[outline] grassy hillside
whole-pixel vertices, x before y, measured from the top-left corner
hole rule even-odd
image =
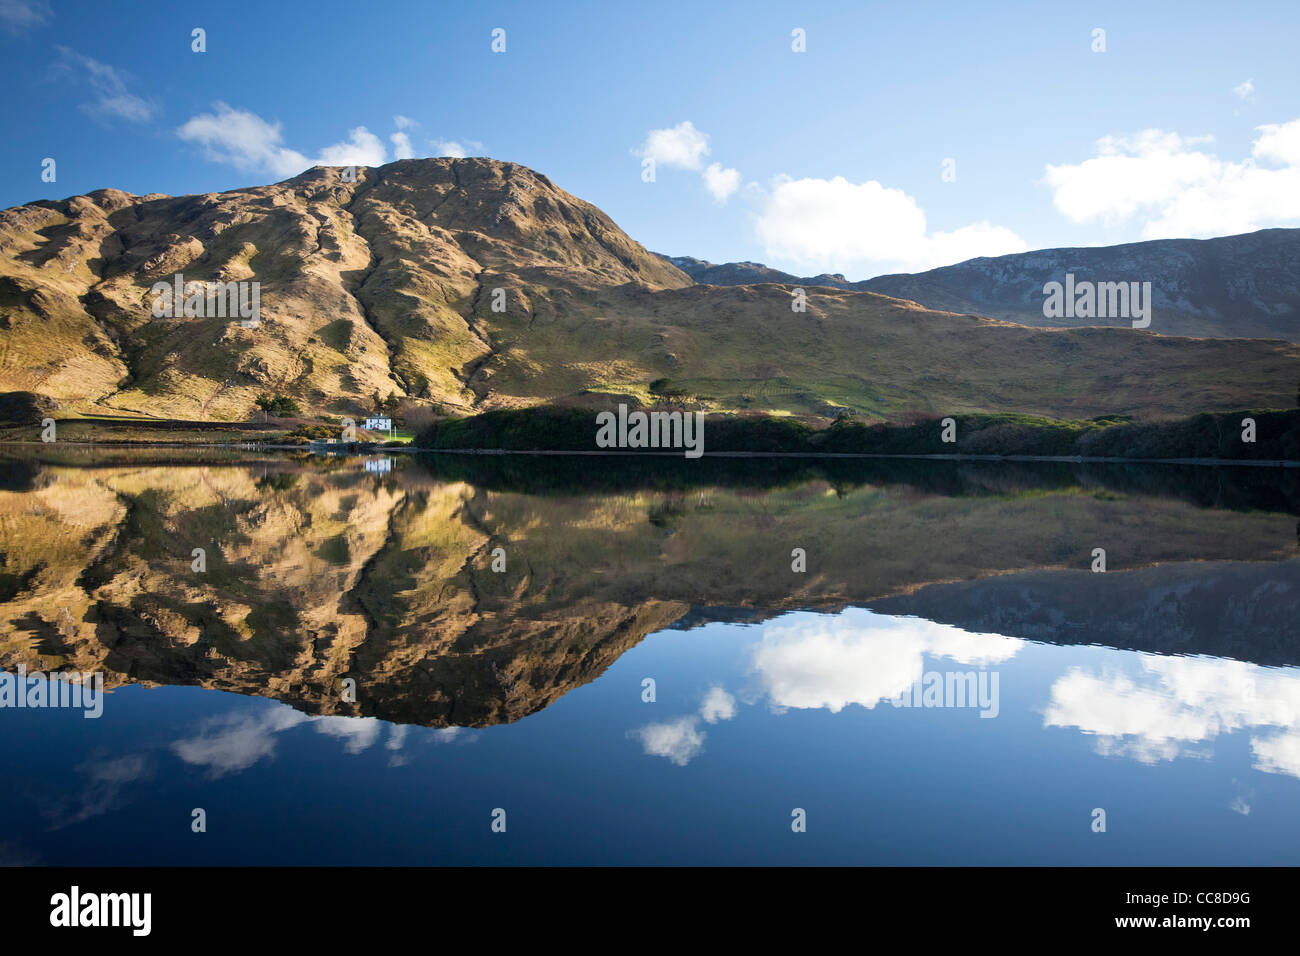
[[[914,414],[1018,413],[1068,419],[1121,415],[1167,418],[1235,408],[1287,406],[1300,378],[1300,346],[1277,341],[1175,338],[1126,328],[1038,329],[926,308],[870,292],[810,288],[806,312],[792,311],[790,286],[703,287],[623,234],[603,213],[525,167],[483,159],[406,160],[358,172],[357,182],[345,182],[337,168],[317,168],[280,184],[197,197],[135,196],[114,190],[0,211],[0,392],[30,392],[67,414],[120,414],[234,422],[250,420],[260,394],[292,398],[307,415],[360,416],[391,395],[409,411],[456,415],[545,404],[597,404],[619,396],[647,402],[657,381],[703,410],[830,418],[843,415],[894,420]],[[157,319],[151,315],[152,285],[181,273],[187,280],[260,282],[262,315],[257,329],[222,318]]]

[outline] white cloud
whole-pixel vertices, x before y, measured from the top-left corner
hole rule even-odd
[[[1101,219],[1113,224],[1128,219],[1143,205],[1168,205],[1193,184],[1208,180],[1216,174],[1217,161],[1207,154],[1190,150],[1187,143],[1178,135],[1151,129],[1132,137],[1105,136],[1096,143],[1098,156],[1074,166],[1047,166],[1045,180],[1054,191],[1053,201],[1058,210],[1073,222],[1080,223]]]
[[[1300,166],[1300,118],[1285,124],[1266,124],[1257,128],[1260,134],[1251,147],[1254,159],[1277,163],[1286,166]]]
[[[393,121],[397,131],[389,137],[394,146],[394,159],[407,159],[415,157],[415,150],[408,132],[406,131],[419,125],[416,121],[400,114],[393,117]]]
[[[889,617],[854,607],[834,616],[799,613],[765,626],[762,642],[754,651],[754,667],[775,708],[826,708],[835,714],[852,703],[871,709],[881,702],[894,700],[922,677],[925,655],[951,658],[969,666],[983,666],[1008,660],[1025,644],[1021,640],[998,635],[973,633],[916,618]]]
[[[724,168],[718,163],[713,163],[706,168],[702,175],[706,187],[716,202],[723,202],[739,189],[742,177],[739,171],[733,168]]]
[[[413,145],[408,134],[401,131],[391,134],[390,139],[394,146],[394,159],[406,159],[413,158],[415,154]]]
[[[473,743],[476,738],[467,728],[456,726],[452,726],[444,728],[436,728],[431,731],[430,739],[436,744],[466,744]]]
[[[58,829],[85,821],[108,812],[120,804],[123,791],[130,785],[147,779],[153,775],[152,761],[145,754],[136,754],[110,759],[91,759],[75,768],[85,779],[85,784],[79,793],[60,798],[42,811],[51,821],[51,829]]]
[[[49,5],[45,0],[0,0],[0,27],[13,34],[17,34],[45,23],[52,15]]]
[[[658,166],[672,167],[690,170],[701,170],[701,177],[706,189],[717,203],[723,203],[741,188],[742,176],[738,169],[724,167],[716,162],[702,169],[704,157],[710,155],[709,137],[687,120],[674,127],[648,131],[642,146],[632,152],[644,159],[650,159]]]
[[[388,762],[389,766],[394,767],[405,766],[409,761],[409,757],[402,752],[409,730],[407,725],[395,724],[389,726],[389,736],[384,747],[391,752]]]
[[[1253,79],[1248,79],[1243,82],[1233,87],[1232,92],[1243,102],[1253,102],[1255,97],[1255,89]]]
[[[80,73],[97,96],[93,102],[81,105],[83,110],[100,120],[121,119],[133,122],[146,122],[154,116],[156,109],[153,104],[130,92],[124,75],[113,67],[63,46],[56,46],[60,58],[56,65],[56,70],[68,73]]]
[[[1045,183],[1052,189],[1054,206],[1074,223],[1120,224],[1139,216],[1143,221],[1142,238],[1149,239],[1225,235],[1300,222],[1300,124],[1300,120],[1258,127],[1250,158],[1229,162],[1199,148],[1211,141],[1208,137],[1184,138],[1175,133],[1151,129],[1132,137],[1107,136],[1097,142],[1097,155],[1080,163],[1046,167]],[[1259,161],[1278,164],[1279,169],[1257,165]]]
[[[730,720],[735,716],[736,710],[735,698],[721,687],[715,686],[710,689],[702,702],[700,715],[704,721],[711,724],[721,720]]]
[[[275,734],[307,721],[306,716],[285,706],[276,706],[256,714],[242,713],[206,721],[197,736],[179,741],[171,747],[184,763],[206,767],[209,775],[214,778],[246,769],[262,759],[273,755],[276,745]]]
[[[481,150],[482,144],[472,140],[461,141],[440,139],[435,139],[430,142],[436,156],[456,158],[465,158]]]
[[[456,158],[465,158],[469,155],[466,147],[457,141],[449,140],[432,140],[430,144],[433,148],[437,156]]]
[[[697,729],[695,716],[686,716],[670,722],[649,724],[632,732],[635,736],[640,737],[645,754],[665,757],[678,766],[684,766],[701,752],[705,735]]]
[[[284,146],[280,124],[267,122],[252,112],[234,109],[221,101],[214,104],[215,112],[194,116],[177,130],[178,136],[184,141],[201,145],[209,159],[247,170],[267,170],[278,176],[292,176],[309,167],[311,163],[303,154]]]
[[[236,109],[223,102],[215,102],[213,113],[195,115],[177,130],[178,136],[183,140],[203,147],[208,159],[251,171],[265,171],[281,177],[293,176],[314,165],[341,166],[374,166],[383,164],[388,159],[383,142],[363,126],[354,127],[346,140],[323,148],[314,159],[284,145],[281,124],[268,122],[250,111]]]
[[[1256,759],[1254,766],[1261,771],[1278,774],[1284,774],[1300,778],[1300,732],[1293,729],[1289,732],[1279,734],[1266,738],[1252,738],[1251,747]]]
[[[689,121],[684,121],[675,127],[653,130],[647,134],[645,141],[636,154],[644,158],[652,159],[659,165],[696,170],[700,169],[703,157],[709,155],[708,136],[700,131]]]
[[[979,256],[994,256],[1027,250],[1027,244],[1011,230],[982,221],[950,232],[929,232],[925,214],[915,200],[902,191],[871,180],[858,185],[838,176],[831,179],[794,179],[780,176],[763,201],[755,228],[769,259],[803,270],[857,273],[868,271],[918,271]]]
[[[382,165],[387,159],[385,147],[379,137],[371,133],[363,126],[359,126],[349,131],[349,139],[322,149],[317,160],[311,165],[342,166],[373,166]]]
[[[380,732],[384,725],[377,718],[366,717],[326,716],[313,719],[313,724],[317,732],[344,740],[344,750],[350,754],[358,754],[370,748],[379,738]]]
[[[1139,654],[1144,673],[1138,676],[1090,673],[1076,667],[1055,682],[1044,718],[1045,726],[1073,727],[1098,737],[1097,750],[1108,755],[1122,755],[1147,763],[1205,754],[1207,745],[1220,735],[1243,729],[1255,730],[1250,742],[1257,770],[1300,777],[1300,675],[1237,661],[1202,658],[1175,658]]]
[[[204,723],[197,736],[176,742],[171,748],[185,763],[205,767],[212,778],[245,770],[261,760],[274,755],[277,734],[308,722],[320,733],[342,739],[346,753],[358,754],[374,745],[386,725],[375,718],[353,718],[341,716],[310,717],[281,704],[259,713],[240,713],[210,720]],[[405,738],[405,728],[394,726],[386,745],[388,750],[399,751]]]

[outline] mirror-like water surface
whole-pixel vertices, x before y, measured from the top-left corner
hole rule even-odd
[[[0,816],[0,861],[50,864],[823,863],[864,864],[1293,864],[1300,860],[1300,640],[1296,470],[866,463],[567,462],[561,459],[399,459],[388,472],[360,460],[235,459],[158,454],[107,461],[10,459],[0,491]],[[39,677],[84,674],[84,686]]]

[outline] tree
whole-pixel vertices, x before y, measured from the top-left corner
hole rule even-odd
[[[301,410],[295,400],[289,397],[276,396],[271,411],[279,417],[294,417],[301,414]]]
[[[295,400],[289,397],[281,396],[271,397],[263,393],[255,400],[255,404],[269,415],[273,414],[279,417],[291,417],[300,415],[301,411]]]

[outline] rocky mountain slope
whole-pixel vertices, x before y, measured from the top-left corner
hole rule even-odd
[[[1123,319],[1045,318],[1043,286],[1073,273],[1077,281],[1106,282],[1151,281],[1154,304],[1151,331],[1168,335],[1272,338],[1300,342],[1300,229],[1270,229],[1248,234],[1204,240],[1159,240],[1105,247],[1049,249],[990,258],[983,257],[921,273],[887,275],[852,283],[838,273],[801,278],[751,262],[716,264],[688,257],[665,258],[701,284],[736,285],[766,282],[870,291],[917,302],[933,310],[974,313],[1037,327],[1125,326],[1131,323]]]
[[[348,183],[341,169],[319,167],[276,185],[192,197],[134,196],[110,189],[60,202],[39,202],[0,212],[0,386],[111,409],[194,416],[202,409],[216,417],[244,414],[255,390],[277,390],[318,409],[374,394],[428,395],[465,408],[474,402],[473,373],[493,351],[479,313],[491,307],[480,301],[489,276],[508,292],[513,316],[532,319],[538,294],[553,303],[602,287],[638,283],[647,288],[679,288],[687,279],[630,241],[604,214],[521,166],[477,160],[412,160],[358,171]],[[151,315],[154,282],[171,282],[178,272],[187,280],[260,282],[261,322],[255,329],[221,318],[159,319]]]
[[[354,172],[320,166],[279,184],[194,197],[136,196],[113,190],[0,211],[0,393],[28,392],[74,413],[147,415],[190,420],[247,421],[260,394],[292,397],[307,413],[357,416],[374,410],[375,394],[450,414],[558,402],[609,405],[619,400],[654,401],[648,385],[664,378],[703,409],[834,416],[843,410],[889,418],[912,412],[1012,411],[1081,418],[1105,414],[1184,415],[1211,409],[1290,405],[1300,376],[1300,347],[1273,342],[1185,340],[1126,329],[1044,331],[971,315],[936,311],[869,291],[811,288],[805,312],[793,310],[791,288],[777,285],[705,286],[630,239],[603,213],[527,168],[490,159],[406,160]],[[188,282],[258,282],[261,320],[254,328],[228,317],[157,318],[155,283],[174,284],[178,275]]]

